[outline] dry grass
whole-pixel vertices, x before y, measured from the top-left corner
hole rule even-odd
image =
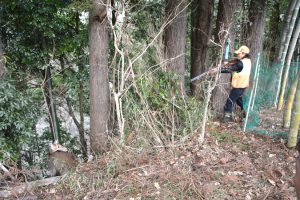
[[[169,147],[158,147],[134,149],[130,148],[124,148],[120,151],[109,152],[90,163],[84,164],[78,167],[75,173],[64,177],[59,185],[55,186],[55,190],[47,189],[40,195],[41,199],[53,199],[53,195],[58,199],[295,199],[295,194],[292,182],[296,152],[286,148],[281,140],[264,137],[249,133],[245,135],[241,133],[239,125],[225,126],[216,122],[208,127],[207,138],[202,146],[198,146],[196,142],[197,134],[184,143]]]

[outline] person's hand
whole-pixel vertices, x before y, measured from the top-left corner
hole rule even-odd
[[[210,69],[208,72],[209,75],[213,75],[216,74],[217,70],[216,68],[212,68],[214,69]]]

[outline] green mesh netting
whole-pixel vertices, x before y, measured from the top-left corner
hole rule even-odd
[[[276,111],[275,104],[276,94],[278,87],[279,77],[281,66],[279,63],[270,63],[263,59],[260,59],[260,67],[258,73],[256,93],[254,92],[255,84],[249,88],[245,95],[244,99],[245,109],[248,110],[249,102],[252,90],[253,90],[252,98],[252,102],[253,106],[250,106],[247,122],[245,127],[245,131],[254,131],[261,134],[266,135],[282,137],[286,138],[288,135],[288,130],[283,128],[282,129],[283,120],[283,116],[284,108],[281,112]],[[297,78],[298,71],[300,71],[300,62],[292,62],[289,71],[289,75],[285,92],[285,99],[291,84],[294,79]],[[254,78],[255,70],[256,66],[252,65],[251,80],[255,79]]]

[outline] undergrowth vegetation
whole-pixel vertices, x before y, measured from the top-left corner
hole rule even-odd
[[[193,135],[183,143],[172,146],[149,146],[142,148],[134,148],[126,146],[118,146],[117,150],[109,152],[90,162],[79,165],[75,171],[65,175],[57,185],[45,190],[41,193],[44,199],[48,199],[55,194],[57,198],[68,199],[184,199],[263,199],[267,196],[271,199],[287,199],[294,195],[290,181],[293,175],[294,151],[283,147],[282,141],[249,134],[243,134],[238,126],[228,127],[211,124],[208,128],[206,139],[201,147],[196,142],[197,135]]]
[[[126,121],[127,138],[129,143],[126,145],[131,145],[138,141],[151,142],[167,145],[178,141],[192,132],[199,126],[203,116],[203,104],[195,97],[190,97],[185,95],[181,95],[179,91],[176,91],[174,85],[178,83],[175,75],[170,72],[165,72],[161,70],[157,70],[156,72],[135,81],[134,86],[129,91],[124,99],[126,99],[124,106],[124,117]],[[137,137],[133,140],[131,133]]]

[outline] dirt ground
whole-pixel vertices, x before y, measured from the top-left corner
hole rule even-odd
[[[252,132],[242,133],[242,123],[223,124],[216,121],[208,124],[204,142],[201,146],[197,143],[198,131],[196,130],[192,137],[183,143],[169,146],[161,146],[141,149],[125,148],[119,151],[105,155],[89,163],[80,165],[74,174],[63,177],[59,184],[38,189],[31,193],[39,199],[166,199],[207,199],[248,200],[253,199],[258,200],[291,199],[296,200],[296,195],[293,183],[293,177],[295,173],[295,159],[297,155],[296,150],[286,148],[284,139],[262,135]],[[262,113],[262,120],[265,125],[265,129],[271,130],[279,127],[274,119],[269,119],[270,113]],[[280,114],[276,115],[280,121]]]

